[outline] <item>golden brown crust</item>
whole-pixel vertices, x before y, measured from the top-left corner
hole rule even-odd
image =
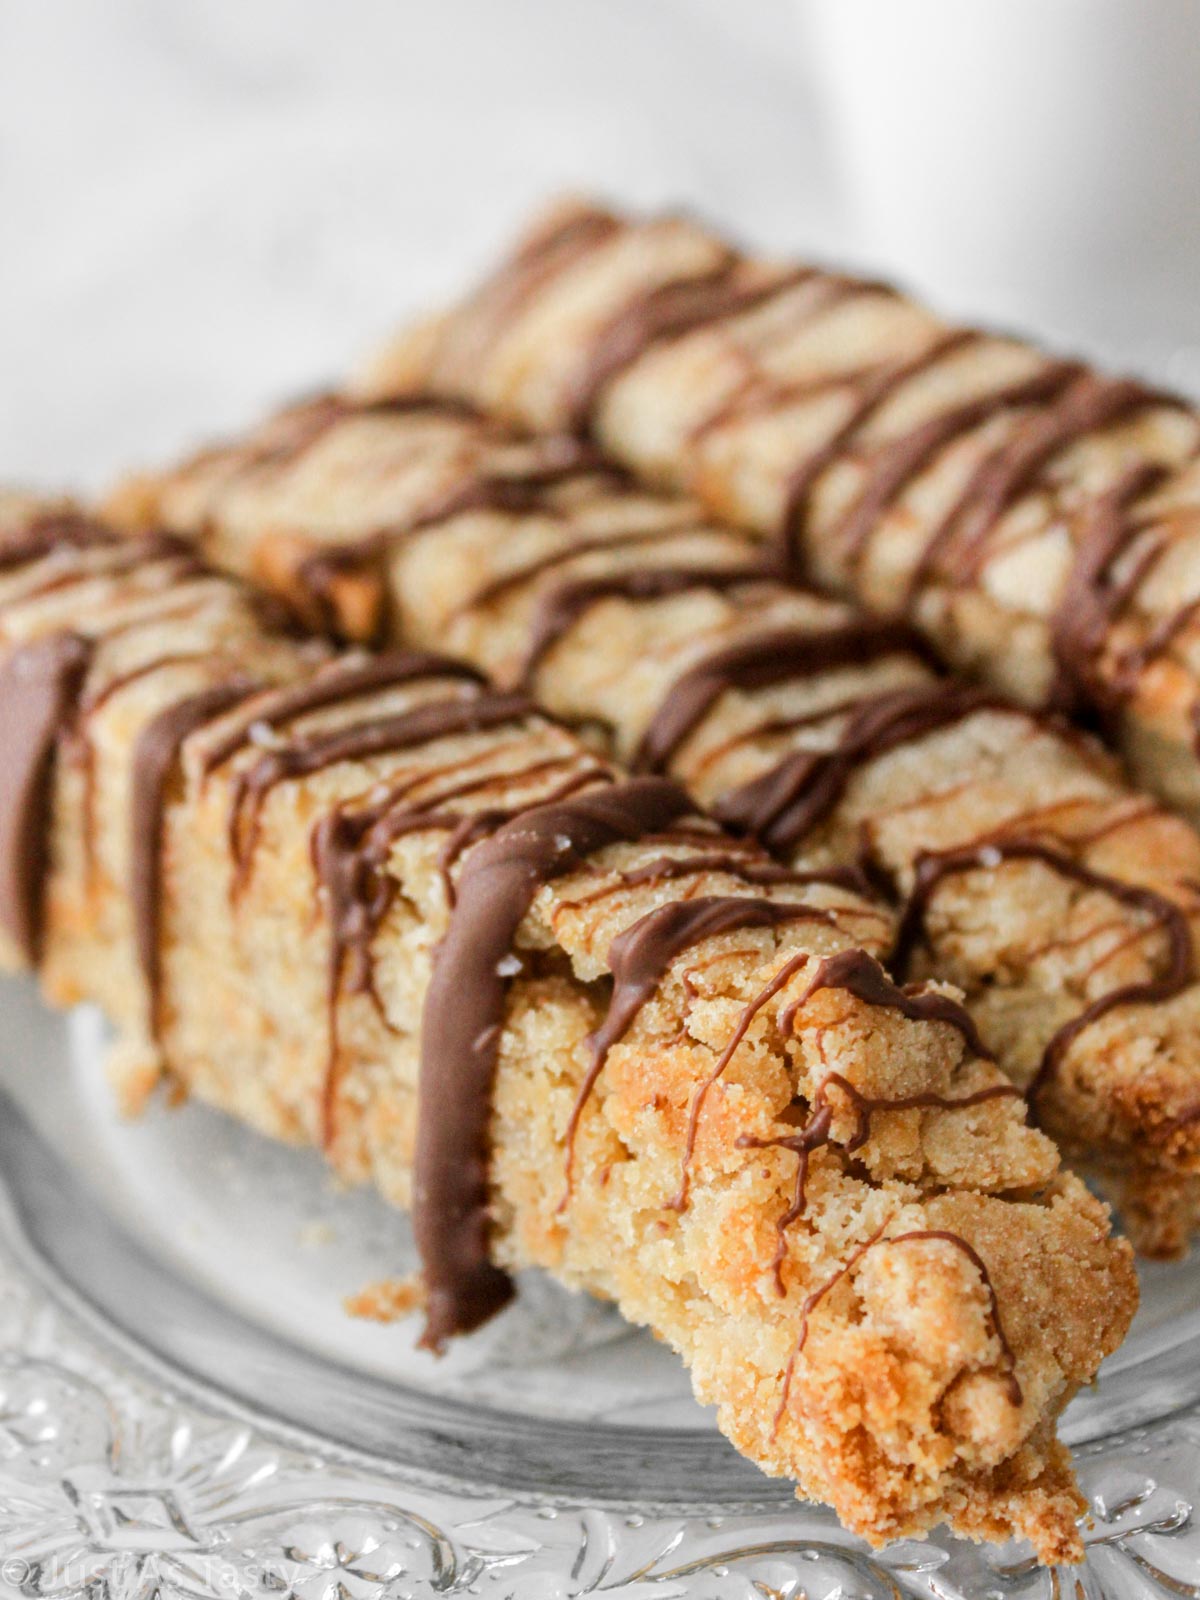
[[[1105,1210],[1067,1173],[1011,1095],[956,1103],[980,1087],[1001,1086],[994,1068],[970,1056],[956,1027],[812,983],[823,958],[864,943],[863,904],[838,884],[753,885],[754,896],[805,907],[805,917],[719,934],[672,965],[609,1058],[580,1125],[574,1187],[564,1210],[564,1135],[588,1057],[584,1041],[603,1015],[612,938],[654,908],[696,894],[747,895],[738,870],[704,868],[664,877],[654,861],[704,853],[693,832],[609,847],[541,889],[520,927],[492,1107],[494,1251],[508,1265],[538,1264],[611,1298],[677,1346],[738,1447],[836,1505],[849,1526],[876,1540],[921,1531],[946,1516],[973,1535],[1027,1534],[1048,1560],[1077,1555],[1077,1491],[1052,1435],[1053,1417],[1125,1331],[1136,1295],[1128,1250],[1109,1237]],[[60,551],[0,575],[0,654],[69,627],[97,638],[83,698],[112,689],[74,729],[92,751],[87,767],[65,743],[57,758],[44,982],[54,996],[96,998],[116,1017],[140,1083],[152,1058],[175,1082],[274,1136],[321,1143],[339,1174],[407,1200],[416,1109],[417,1016],[448,909],[440,832],[430,826],[398,835],[384,868],[396,891],[371,943],[375,987],[341,986],[327,1009],[335,926],[331,902],[314,879],[313,827],[333,810],[376,805],[382,783],[430,796],[467,771],[486,782],[455,802],[465,811],[535,802],[571,771],[594,772],[596,759],[569,733],[536,715],[298,773],[263,793],[249,856],[232,851],[246,778],[270,751],[355,732],[439,700],[484,693],[436,674],[285,717],[268,686],[191,735],[165,797],[161,996],[150,1010],[130,916],[129,794],[136,753],[165,708],[215,683],[299,686],[348,667],[267,632],[237,585],[203,576],[166,581],[160,556],[132,562],[124,555]],[[852,1099],[832,1106],[828,1140],[812,1154],[807,1210],[788,1227],[781,1296],[772,1263],[797,1164],[786,1146],[738,1143],[796,1135],[794,1103],[817,1100],[832,1066],[864,1096],[933,1095],[908,1109],[878,1109],[856,1154],[845,1148],[861,1122]],[[705,1083],[684,1209],[667,1205],[687,1158],[689,1118]],[[218,757],[232,730],[245,726],[250,739]],[[197,653],[179,660],[184,635]]]

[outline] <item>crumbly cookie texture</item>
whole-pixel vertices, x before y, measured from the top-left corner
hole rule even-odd
[[[728,823],[757,834],[789,865],[854,867],[887,887],[898,926],[897,970],[959,985],[988,1044],[1072,1160],[1090,1169],[1119,1200],[1127,1229],[1146,1254],[1175,1255],[1185,1247],[1200,1198],[1200,1006],[1193,944],[1200,904],[1200,838],[1190,826],[1126,784],[1097,745],[1057,721],[938,680],[913,634],[767,576],[754,536],[711,522],[694,502],[644,492],[563,436],[524,438],[462,408],[414,395],[392,403],[329,397],[292,409],[240,441],[163,476],[130,482],[113,501],[125,523],[165,524],[199,540],[212,559],[284,594],[316,625],[452,650],[504,685],[522,684],[626,764],[671,773]]]
[[[157,1074],[274,1136],[321,1145],[338,1173],[414,1207],[431,1309],[466,1327],[504,1297],[504,1267],[535,1264],[614,1301],[678,1349],[730,1438],[768,1471],[788,1475],[872,1541],[924,1531],[942,1518],[974,1537],[1028,1534],[1045,1561],[1077,1559],[1079,1498],[1053,1418],[1125,1333],[1136,1297],[1130,1254],[995,1067],[971,1048],[971,1022],[945,988],[896,989],[873,958],[880,924],[873,903],[837,879],[788,874],[691,813],[680,789],[663,779],[624,780],[563,727],[441,657],[337,655],[275,632],[254,597],[166,540],[112,542],[93,522],[23,509],[0,527],[0,920],[6,966],[36,964],[53,1001],[98,1000],[121,1026],[127,1087],[141,1095]]]
[[[1005,337],[951,327],[886,285],[753,260],[686,217],[629,220],[577,201],[553,208],[488,282],[447,316],[398,341],[373,370],[376,390],[426,383],[472,399],[523,424],[588,434],[647,480],[695,493],[714,511],[778,543],[796,568],[880,611],[909,615],[951,660],[1028,703],[1075,706],[1108,723],[1140,781],[1194,815],[1200,814],[1200,460],[1200,422],[1193,407]]]

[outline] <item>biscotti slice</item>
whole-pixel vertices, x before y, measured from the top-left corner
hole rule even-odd
[[[678,1348],[731,1440],[770,1472],[789,1475],[873,1541],[924,1530],[943,1517],[971,1536],[1029,1535],[1046,1561],[1077,1558],[1079,1497],[1053,1419],[1127,1328],[1136,1295],[1129,1253],[981,1049],[969,1017],[944,988],[897,989],[874,958],[877,910],[838,877],[791,873],[694,814],[684,792],[663,777],[626,779],[515,692],[490,689],[467,667],[428,654],[331,655],[274,632],[236,582],[213,578],[167,541],[111,543],[94,523],[25,513],[0,536],[0,863],[15,897],[0,897],[7,960],[37,963],[54,997],[98,999],[122,1025],[134,1092],[146,1092],[153,1071],[273,1135],[322,1145],[337,1171],[412,1207],[424,1268],[428,1343],[474,1326],[507,1301],[510,1268],[534,1264],[606,1297]]]
[[[627,219],[572,201],[554,209],[473,297],[392,349],[374,372],[380,389],[432,384],[525,424],[590,437],[649,481],[696,493],[717,514],[752,528],[799,571],[884,613],[909,615],[950,660],[1029,704],[1068,707],[1104,724],[1127,753],[1139,782],[1200,816],[1200,420],[1192,405],[1007,337],[950,326],[885,284],[752,260],[688,218]]]
[[[960,985],[983,1036],[1067,1153],[1118,1195],[1128,1230],[1146,1253],[1169,1256],[1185,1248],[1200,1196],[1200,1000],[1193,946],[1200,879],[1200,839],[1190,826],[1126,786],[1100,748],[1059,722],[937,677],[909,628],[784,585],[764,571],[754,537],[711,522],[693,502],[643,492],[561,436],[522,438],[462,409],[413,395],[392,405],[331,397],[307,404],[161,478],[137,481],[119,498],[126,520],[166,524],[200,541],[211,559],[279,590],[316,626],[447,648],[586,729],[624,764],[675,776],[738,832],[756,834],[787,864],[850,867],[886,888],[898,923],[897,961],[905,976],[936,976]]]

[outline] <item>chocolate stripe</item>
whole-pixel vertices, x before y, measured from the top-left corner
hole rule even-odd
[[[564,1207],[570,1196],[575,1138],[579,1122],[611,1049],[622,1039],[646,1003],[652,998],[671,964],[680,954],[705,940],[735,930],[778,927],[805,920],[834,927],[837,918],[828,910],[797,902],[775,901],[749,896],[721,896],[668,902],[639,919],[613,940],[607,956],[615,985],[603,1023],[587,1040],[591,1056],[588,1070],[577,1094],[565,1135],[567,1192],[559,1209]]]
[[[822,960],[801,998],[790,1005],[780,1018],[780,1029],[785,1034],[790,1032],[795,1014],[815,993],[830,989],[843,990],[867,1005],[895,1010],[911,1021],[946,1023],[960,1033],[968,1049],[980,1059],[992,1060],[993,1056],[984,1043],[972,1017],[962,1004],[936,991],[923,992],[900,988],[888,975],[879,962],[861,949],[847,949]]]
[[[1139,560],[1121,581],[1113,581],[1113,569],[1141,529],[1129,510],[1136,499],[1153,488],[1164,475],[1164,469],[1140,462],[1127,471],[1085,514],[1071,566],[1051,618],[1051,647],[1057,675],[1050,702],[1067,710],[1089,704],[1110,715],[1132,691],[1144,663],[1170,642],[1170,627],[1148,642],[1140,660],[1122,662],[1120,674],[1107,676],[1094,670],[1110,629],[1146,573],[1147,560]],[[1163,547],[1157,541],[1146,554],[1149,561],[1155,560]],[[1180,612],[1167,620],[1178,628]]]
[[[40,516],[0,539],[0,573],[45,557],[57,548],[66,547],[79,550],[115,543],[116,537],[111,530],[79,513],[64,511]]]
[[[666,827],[694,808],[678,786],[661,779],[634,779],[563,803],[535,808],[502,827],[466,859],[447,933],[436,954],[423,1012],[420,1073],[420,1112],[414,1176],[414,1226],[428,1290],[427,1321],[421,1344],[437,1350],[454,1333],[470,1331],[505,1305],[513,1293],[510,1278],[489,1260],[488,1126],[514,946],[520,925],[542,885],[579,868],[589,855],[619,841],[632,841]]]
[[[206,777],[253,741],[252,730],[260,726],[272,728],[302,715],[349,701],[359,696],[429,677],[459,678],[482,684],[482,675],[466,663],[421,651],[392,651],[356,663],[333,662],[307,680],[274,690],[257,706],[251,718],[204,753],[203,770]]]
[[[44,930],[44,892],[49,865],[55,759],[63,732],[72,723],[92,653],[90,642],[75,634],[61,634],[19,647],[0,666],[0,807],[0,922],[28,963],[35,966],[40,957]]]
[[[904,970],[921,935],[932,899],[941,883],[949,877],[973,871],[994,870],[1009,861],[1038,862],[1084,888],[1100,892],[1125,907],[1145,913],[1166,935],[1168,950],[1167,966],[1161,977],[1117,986],[1089,1004],[1055,1032],[1044,1048],[1039,1067],[1026,1093],[1032,1106],[1052,1080],[1067,1049],[1079,1033],[1119,1006],[1160,1003],[1184,991],[1195,979],[1194,946],[1189,921],[1179,906],[1151,888],[1117,879],[1095,871],[1058,848],[1035,839],[1020,837],[987,841],[945,852],[921,854],[917,860],[913,888],[899,926],[892,963],[894,970]]]
[[[282,747],[265,752],[254,764],[238,774],[234,782],[230,813],[230,834],[234,859],[243,878],[257,843],[262,808],[270,791],[280,783],[297,780],[345,761],[360,761],[413,748],[456,734],[481,732],[528,716],[534,708],[525,696],[515,693],[483,692],[466,697],[435,699],[403,712],[303,736]],[[443,676],[440,664],[435,667],[434,676]]]
[[[865,487],[829,535],[829,547],[841,551],[851,567],[861,558],[879,521],[905,487],[954,441],[1006,411],[1054,400],[1082,370],[1076,363],[1055,362],[1030,378],[967,401],[949,411],[937,414],[907,433],[883,446],[870,464]],[[941,550],[936,536],[928,542],[910,584],[914,594],[930,574]]]
[[[823,630],[794,628],[771,631],[737,643],[701,659],[675,682],[641,737],[632,763],[636,770],[661,772],[723,694],[731,689],[756,689],[816,676],[835,669],[907,652],[925,657],[926,648],[908,625],[898,621],[865,617]]]
[[[891,751],[984,710],[1013,711],[1011,704],[983,689],[962,684],[933,682],[888,692],[868,699],[848,718],[836,746],[829,751],[795,750],[757,777],[717,800],[710,811],[725,826],[754,835],[775,853],[789,854],[843,799],[849,780],[859,767]]]
[[[652,601],[702,589],[720,592],[768,578],[761,564],[729,566],[641,568],[567,582],[553,588],[540,599],[530,625],[529,640],[517,681],[530,690],[543,659],[590,609],[605,600]]]
[[[582,434],[591,434],[597,411],[611,384],[659,342],[681,339],[702,328],[745,314],[816,276],[814,269],[794,269],[767,282],[748,285],[738,280],[736,259],[731,252],[722,263],[696,276],[660,284],[623,308],[594,339],[586,361],[564,397],[567,427]]]

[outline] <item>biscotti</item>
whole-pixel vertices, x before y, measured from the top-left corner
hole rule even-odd
[[[244,438],[169,473],[129,484],[116,508],[128,523],[162,524],[199,541],[210,558],[282,593],[313,623],[345,634],[439,645],[473,662],[503,686],[524,688],[634,769],[672,774],[737,832],[757,835],[786,865],[852,868],[884,888],[899,922],[893,952],[899,976],[944,978],[960,986],[983,1037],[1070,1157],[1098,1175],[1119,1200],[1127,1229],[1146,1253],[1170,1256],[1183,1248],[1200,1212],[1200,1006],[1193,941],[1199,905],[1200,838],[1190,826],[1126,786],[1100,748],[1056,719],[1028,712],[993,693],[939,680],[910,629],[782,584],[763,571],[754,537],[711,522],[694,502],[644,492],[563,436],[523,438],[464,407],[416,395],[392,402],[326,397],[290,410]]]
[[[627,220],[588,205],[566,204],[547,216],[480,291],[418,337],[402,339],[377,370],[383,388],[425,383],[468,397],[523,424],[589,436],[646,479],[694,493],[714,512],[755,530],[797,571],[882,613],[909,615],[950,661],[1028,703],[1076,709],[1107,727],[1125,751],[1138,782],[1200,816],[1200,418],[1192,405],[1003,336],[952,327],[884,284],[752,260],[684,217]]]
[[[839,874],[796,874],[718,832],[667,778],[626,779],[516,692],[488,688],[468,666],[425,653],[337,654],[282,633],[267,606],[170,538],[118,542],[90,519],[0,502],[0,941],[6,965],[35,965],[54,1001],[98,1000],[120,1026],[123,1089],[136,1100],[161,1076],[275,1136],[321,1145],[338,1172],[412,1206],[424,1267],[428,1343],[472,1327],[507,1301],[511,1267],[534,1264],[610,1298],[677,1347],[732,1440],[768,1471],[789,1475],[872,1540],[924,1530],[943,1517],[973,1536],[1029,1535],[1045,1560],[1076,1558],[1078,1496],[1053,1418],[1124,1333],[1136,1298],[1129,1253],[982,1050],[969,1017],[942,988],[897,989],[877,963],[878,909]]]

